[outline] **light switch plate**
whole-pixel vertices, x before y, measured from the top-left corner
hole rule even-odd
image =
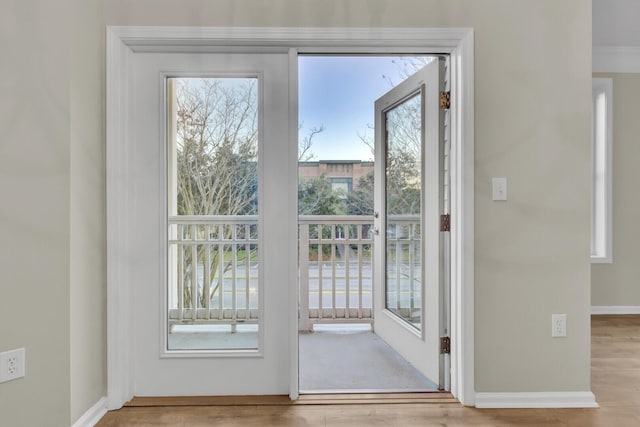
[[[501,177],[493,177],[492,180],[492,199],[495,201],[507,201],[507,178]]]

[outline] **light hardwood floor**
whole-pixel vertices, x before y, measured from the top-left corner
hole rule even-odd
[[[397,396],[380,396],[374,400],[365,400],[363,396],[334,396],[330,402],[321,397],[307,397],[296,404],[291,404],[283,397],[217,398],[200,398],[134,399],[130,406],[109,413],[99,422],[98,427],[119,426],[240,426],[244,427],[257,426],[446,426],[566,426],[579,427],[594,426],[613,427],[640,426],[640,316],[593,316],[592,321],[592,389],[601,408],[595,409],[536,409],[483,410],[461,406],[445,394],[414,396],[410,403],[398,403]]]

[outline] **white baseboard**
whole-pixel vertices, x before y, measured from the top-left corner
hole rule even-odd
[[[478,408],[592,408],[599,407],[592,392],[524,392],[502,393],[476,392],[475,399],[475,406]]]
[[[102,397],[77,420],[71,427],[94,427],[99,421],[107,412],[107,401],[106,397]]]
[[[640,314],[640,306],[592,306],[591,310],[591,314],[597,315],[614,314]]]

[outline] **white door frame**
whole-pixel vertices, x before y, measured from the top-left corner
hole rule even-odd
[[[297,53],[449,53],[451,58],[451,212],[451,393],[464,405],[475,405],[474,372],[474,56],[474,32],[468,28],[279,28],[210,27],[107,27],[106,84],[107,274],[107,327],[108,409],[117,409],[134,396],[133,339],[130,327],[133,311],[128,268],[129,249],[127,239],[131,224],[129,215],[135,205],[128,191],[130,180],[127,171],[131,126],[128,120],[130,57],[136,52],[218,52],[225,51],[260,52],[277,51],[290,53],[291,89],[290,94],[290,164],[291,188],[287,189],[295,203],[297,180]],[[294,400],[298,395],[298,311],[297,264],[292,262],[287,275],[290,284],[289,315],[291,369],[290,374],[290,395]],[[288,259],[297,259],[297,236],[290,235]]]

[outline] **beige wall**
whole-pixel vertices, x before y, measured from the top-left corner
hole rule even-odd
[[[69,22],[66,2],[52,2],[48,0],[4,1],[0,9],[0,51],[2,55],[0,70],[0,227],[0,351],[23,347],[26,351],[26,378],[0,384],[0,426],[70,426],[70,334],[69,330],[70,300],[69,284],[70,278],[70,184],[69,37]]]
[[[187,4],[164,0],[112,1],[105,5],[106,24],[112,25],[361,26],[433,26],[475,27],[476,43],[476,387],[480,391],[548,391],[589,389],[589,316],[590,296],[589,231],[589,193],[591,73],[591,9],[589,1],[423,1],[262,1],[191,1]],[[491,202],[491,176],[506,176],[509,180],[510,200],[506,203]],[[568,313],[568,338],[552,340],[550,330],[552,313]],[[563,93],[562,102],[553,100],[552,93]]]
[[[105,352],[105,236],[103,112],[103,30],[100,0],[67,0],[63,2],[16,1],[3,3],[0,13],[0,51],[4,52],[0,72],[0,126],[3,136],[0,145],[0,178],[2,242],[0,246],[0,269],[3,273],[0,302],[0,351],[26,347],[26,378],[0,385],[0,425],[23,426],[69,426],[106,393]]]
[[[613,190],[612,199],[613,221],[613,264],[592,264],[592,306],[640,306],[640,257],[638,247],[640,240],[640,198],[637,197],[640,180],[640,170],[637,165],[640,158],[640,122],[637,115],[640,110],[640,74],[595,74],[594,77],[609,77],[613,79],[613,173],[612,178]]]
[[[517,2],[504,2],[502,19],[489,20],[492,11],[501,10],[497,4],[477,3],[483,17],[473,21],[485,23],[476,27],[476,251],[476,391],[559,391],[588,390],[590,386],[590,329],[589,325],[590,285],[589,245],[590,168],[590,89],[591,47],[589,2],[564,2]],[[509,201],[503,204],[491,201],[491,176],[506,176],[509,181]],[[566,313],[568,317],[568,338],[551,338],[550,327],[552,313]],[[553,94],[563,94],[559,103]]]
[[[106,395],[106,261],[105,226],[106,220],[105,191],[105,171],[103,127],[103,105],[104,53],[103,49],[104,29],[102,25],[101,0],[73,0],[74,20],[73,25],[70,100],[71,124],[70,147],[70,174],[71,178],[70,197],[70,273],[71,277],[70,286],[70,329],[71,393],[70,397],[71,419],[76,420],[102,397]]]
[[[27,379],[0,385],[0,425],[68,425],[105,393],[104,360],[104,246],[104,208],[103,85],[104,53],[102,21],[109,25],[297,26],[450,26],[475,27],[476,201],[475,281],[476,301],[476,387],[478,391],[548,391],[589,389],[589,335],[590,279],[589,250],[591,51],[591,5],[583,0],[446,0],[216,0],[93,0],[70,15],[68,1],[18,0],[4,2],[0,16],[1,77],[0,120],[3,138],[0,147],[0,185],[3,240],[0,246],[3,296],[0,300],[0,350],[27,347]],[[498,203],[490,201],[490,177],[505,176],[509,179],[509,202]],[[568,338],[550,338],[551,313],[568,313]]]
[[[590,390],[590,343],[589,313],[590,307],[589,222],[590,185],[591,2],[544,0],[440,1],[326,0],[223,1],[195,0],[180,3],[169,0],[118,1],[104,3],[107,25],[297,26],[398,26],[475,27],[476,137],[476,355],[476,387],[478,391],[559,391]],[[503,203],[491,202],[491,176],[506,176],[509,180],[510,201]],[[568,338],[551,339],[550,325],[552,313],[568,313]],[[561,103],[550,94],[563,94]]]

